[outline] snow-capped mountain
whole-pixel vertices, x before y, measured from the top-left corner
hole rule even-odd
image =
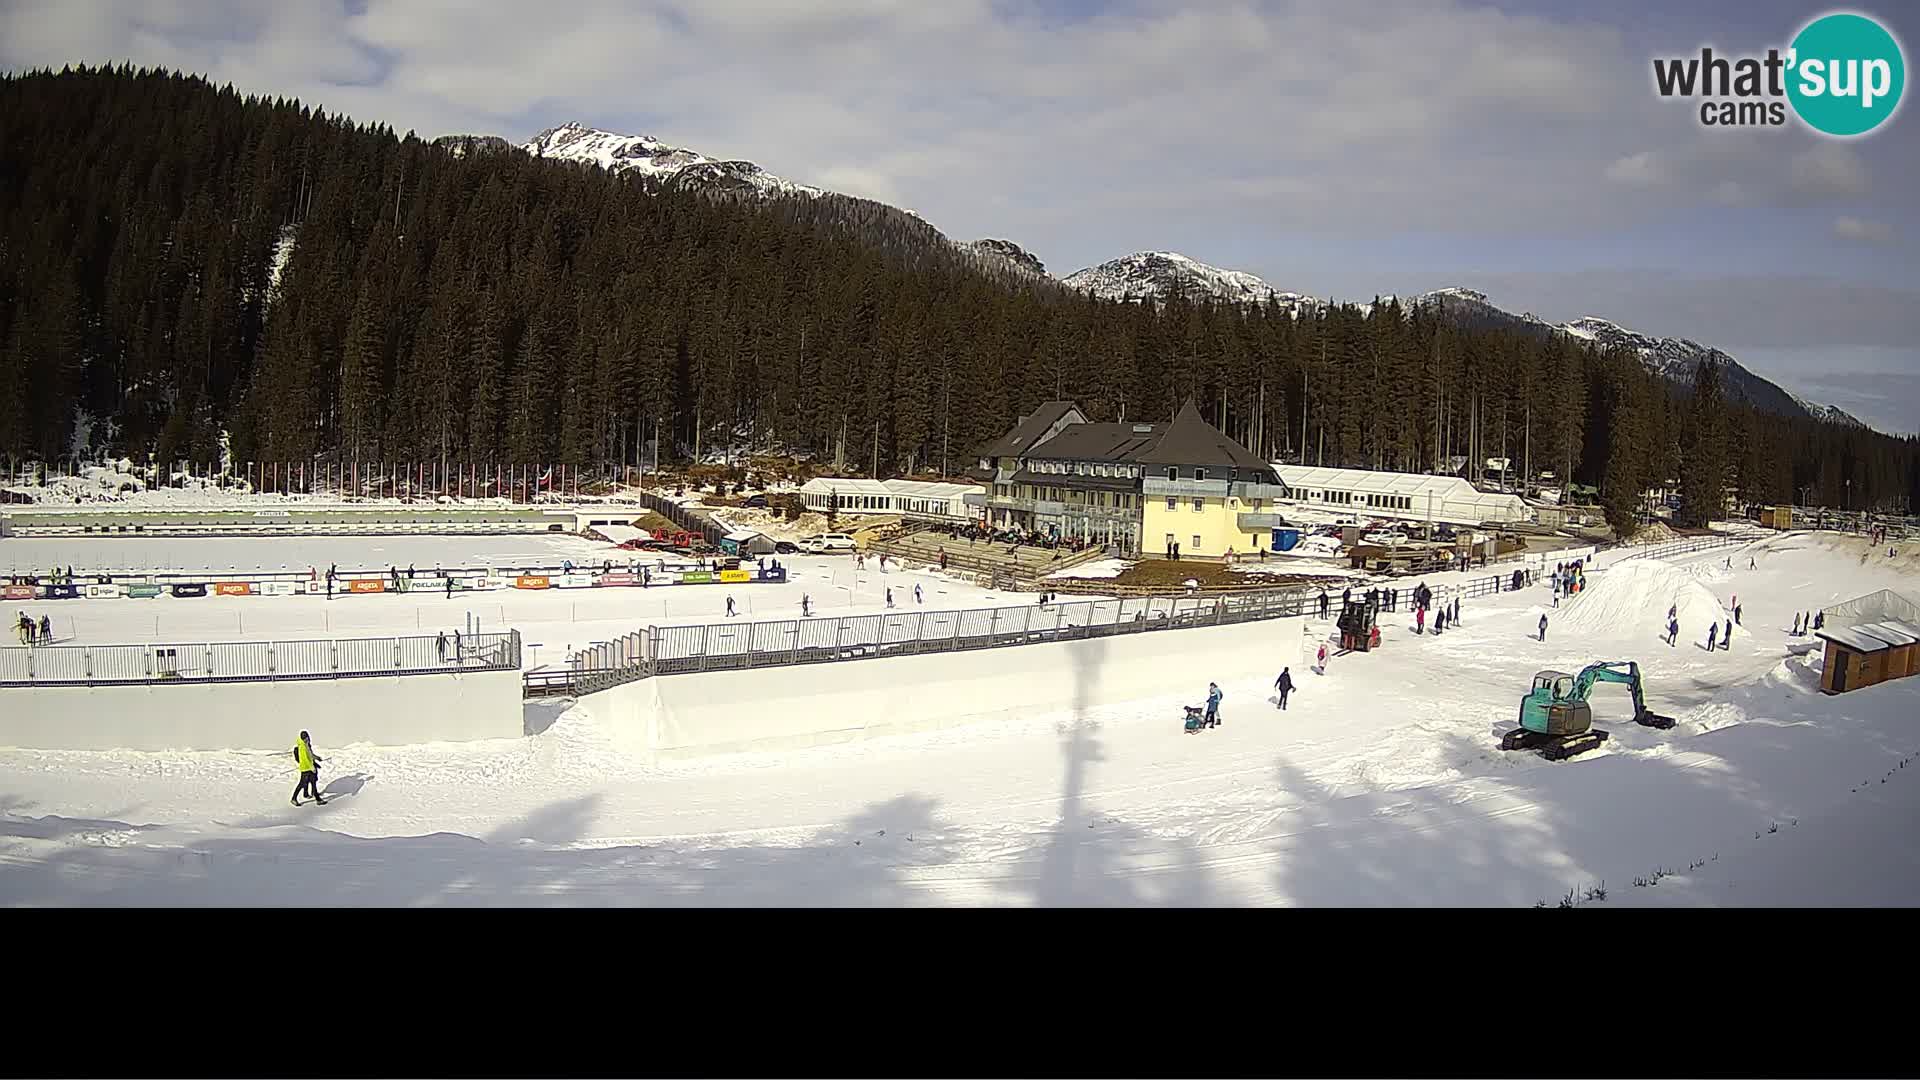
[[[451,134],[438,137],[432,140],[432,145],[445,149],[455,157],[463,157],[469,153],[492,152],[500,152],[512,149],[511,144],[499,136],[485,135]]]
[[[1790,396],[1816,420],[1862,428],[1868,427],[1865,423],[1835,406],[1816,403],[1789,392]]]
[[[1805,415],[1828,418],[1774,383],[1745,368],[1724,351],[1686,339],[1657,337],[1623,327],[1601,317],[1587,316],[1564,323],[1560,331],[1604,347],[1628,348],[1637,352],[1649,369],[1678,384],[1691,385],[1697,365],[1704,360],[1721,368],[1723,385],[1730,399],[1744,401],[1766,411],[1788,416]]]
[[[1049,277],[1042,261],[1010,240],[991,238],[983,238],[965,246],[978,253],[1004,261],[1017,270],[1040,277]]]
[[[821,190],[768,173],[752,162],[738,159],[714,159],[683,147],[674,147],[644,135],[625,135],[570,123],[545,130],[521,147],[524,151],[544,158],[592,163],[613,172],[635,172],[683,186],[804,195],[821,194]]]
[[[1215,267],[1172,252],[1151,251],[1135,253],[1078,271],[1062,279],[1067,286],[1110,300],[1161,300],[1177,291],[1193,296],[1209,296],[1235,303],[1266,303],[1273,300],[1290,309],[1323,306],[1324,302],[1303,294],[1280,290],[1252,274]]]

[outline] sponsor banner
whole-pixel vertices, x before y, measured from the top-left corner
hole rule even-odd
[[[596,581],[597,586],[637,586],[640,582],[640,575],[628,573],[607,573],[600,576]]]
[[[720,571],[719,580],[724,583],[748,582],[752,579],[749,571],[734,569]]]
[[[87,598],[95,599],[104,598],[115,598],[122,595],[122,586],[110,584],[90,584],[85,587],[85,594]]]
[[[594,583],[594,576],[587,574],[567,574],[560,577],[557,582],[557,586],[561,588],[573,588],[592,587]]]
[[[347,582],[349,593],[380,593],[386,591],[387,583],[384,579],[355,579]]]
[[[43,599],[69,599],[79,597],[81,587],[76,584],[51,584],[43,587]]]
[[[495,576],[488,576],[468,583],[467,587],[476,590],[497,590],[509,587],[510,583],[507,579]]]
[[[309,580],[304,582],[302,587],[307,594],[324,594],[326,591],[326,582],[323,580]]]
[[[763,568],[758,571],[758,580],[765,582],[781,583],[787,581],[787,574],[784,567],[777,568]]]
[[[289,581],[270,581],[260,583],[258,590],[261,595],[284,596],[296,595],[298,583]]]
[[[252,595],[254,590],[251,582],[220,582],[215,584],[215,594],[222,596],[233,596]]]
[[[154,584],[135,584],[127,587],[126,595],[131,598],[153,598],[162,595],[165,587]]]
[[[714,581],[714,575],[707,571],[682,572],[679,576],[679,582],[686,584],[711,583]]]
[[[37,591],[34,586],[24,585],[6,585],[4,589],[4,598],[10,600],[30,600],[37,598]]]
[[[519,589],[529,589],[534,590],[547,589],[551,587],[550,579],[546,576],[530,575],[523,575],[514,579],[513,587]]]
[[[171,594],[175,597],[198,597],[207,595],[206,585],[199,583],[177,584],[170,586]]]

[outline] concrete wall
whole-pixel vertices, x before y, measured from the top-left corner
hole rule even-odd
[[[396,744],[520,737],[524,728],[519,671],[472,672],[307,680],[114,686],[42,686],[0,689],[0,746],[51,749],[124,749],[145,750],[288,749],[304,728],[321,747],[357,743]]]
[[[1274,677],[1283,664],[1299,665],[1302,620],[1284,619],[1229,626],[1158,632],[1039,645],[848,662],[655,677],[587,696],[579,704],[600,719],[612,722],[626,747],[665,761],[728,752],[778,750],[1104,706],[1166,695],[1169,677],[1181,678],[1191,704],[1203,704],[1207,682],[1253,675]],[[1262,701],[1225,701],[1224,715],[1272,706]],[[1165,720],[1176,733],[1182,718],[1176,708]]]

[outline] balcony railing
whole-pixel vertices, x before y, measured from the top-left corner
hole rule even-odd
[[[1230,481],[1223,479],[1196,480],[1188,479],[1171,480],[1149,476],[1143,479],[1143,493],[1149,496],[1222,499],[1233,497],[1248,500],[1277,500],[1289,497],[1288,489],[1284,485],[1247,481]]]
[[[1238,528],[1244,532],[1255,532],[1290,527],[1283,515],[1276,513],[1240,513],[1236,515]]]

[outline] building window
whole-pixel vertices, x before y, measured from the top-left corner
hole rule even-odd
[[[1166,499],[1166,509],[1169,511],[1173,511],[1177,509],[1177,498],[1173,496],[1168,496]]]
[[[1204,468],[1194,467],[1194,479],[1197,481],[1203,481],[1207,479],[1207,472]]]
[[[1171,466],[1167,468],[1167,479],[1170,481],[1174,481],[1179,479],[1177,467]]]
[[[1201,512],[1204,508],[1204,498],[1196,497],[1191,500],[1192,504],[1192,510],[1196,512]]]
[[[1191,548],[1197,553],[1202,547],[1202,539],[1200,535],[1196,534],[1192,536]]]

